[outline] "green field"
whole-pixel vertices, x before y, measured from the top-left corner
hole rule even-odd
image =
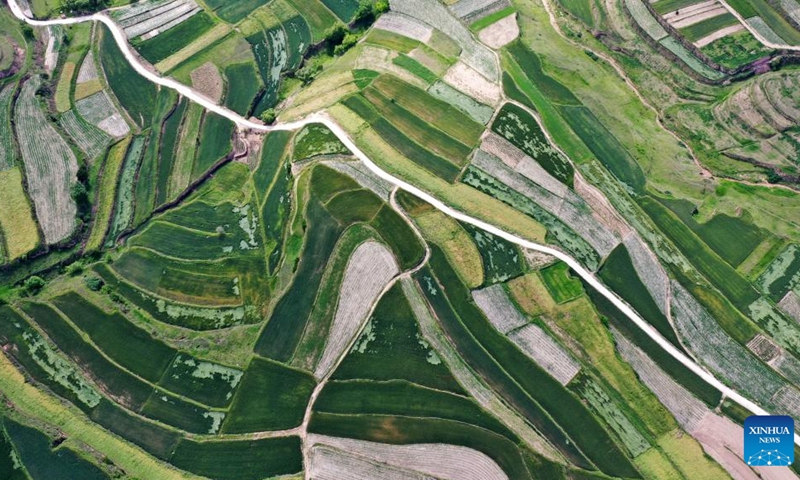
[[[174,109],[164,121],[160,141],[155,206],[159,206],[169,200],[169,193],[170,177],[173,170],[178,147],[179,135],[179,129],[183,120],[188,102],[189,101],[182,97]]]
[[[652,4],[655,11],[661,14],[669,13],[694,4],[699,3],[698,0],[660,0]]]
[[[497,420],[486,413],[474,402],[459,395],[426,388],[404,381],[375,382],[368,380],[350,380],[328,382],[314,405],[314,411],[324,413],[358,415],[389,415],[419,418],[444,419],[453,420],[480,427],[514,440],[514,434]]]
[[[326,6],[340,19],[347,24],[352,19],[357,9],[359,4],[358,0],[319,0]]]
[[[104,26],[99,30],[103,33],[99,44],[100,60],[111,90],[136,124],[142,128],[146,128],[151,124],[156,104],[157,90],[154,84],[138,74],[130,65],[120,50],[108,28]]]
[[[225,70],[225,77],[228,83],[227,92],[225,99],[225,105],[232,110],[246,117],[255,98],[261,86],[261,82],[251,63],[243,63],[239,64],[229,65]]]
[[[214,20],[204,12],[201,11],[175,26],[152,38],[143,42],[134,44],[138,52],[151,63],[155,64],[177,52],[200,37],[215,25]],[[240,1],[235,4],[245,3]]]
[[[299,131],[294,138],[293,151],[292,160],[301,160],[321,155],[349,154],[349,152],[334,133],[322,124],[310,124]]]
[[[506,281],[524,274],[525,262],[518,247],[510,242],[479,229],[471,225],[462,223],[462,226],[467,232],[477,247],[482,259],[484,274],[484,285],[489,285]]]
[[[29,475],[34,479],[71,478],[86,480],[101,480],[110,479],[109,475],[88,461],[75,451],[65,446],[54,449],[52,447],[53,439],[41,431],[14,421],[7,417],[3,421],[4,430],[14,447],[18,460],[22,462]]]
[[[770,55],[772,50],[763,46],[749,31],[740,31],[717,40],[702,48],[701,52],[715,62],[725,67],[734,69]]]
[[[638,477],[638,472],[609,434],[583,403],[523,353],[512,346],[511,342],[488,323],[478,307],[473,304],[468,289],[463,285],[439,248],[433,247],[431,261],[432,271],[428,268],[421,270],[418,278],[429,302],[433,305],[443,325],[449,323],[445,330],[455,332],[460,330],[461,341],[453,339],[468,363],[474,351],[477,358],[484,357],[483,365],[502,365],[505,375],[516,383],[524,396],[517,395],[517,399],[527,400],[540,409],[545,411],[600,470],[610,475]],[[551,437],[554,444],[563,452],[569,451],[569,447]],[[438,286],[426,284],[430,279],[433,274]],[[488,382],[491,377],[499,378],[499,373],[483,376]],[[526,414],[527,420],[538,423]],[[449,315],[449,319],[445,320],[443,315]],[[469,342],[476,346],[468,347]]]
[[[381,116],[365,98],[359,95],[355,95],[344,100],[343,104],[366,120],[370,125],[386,142],[394,147],[403,155],[415,163],[443,179],[452,182],[456,179],[460,172],[459,166],[428,150],[413,140],[387,120]],[[422,130],[431,135],[432,129],[424,129],[423,125],[418,124],[412,127],[423,136]],[[466,157],[459,161],[466,161]]]
[[[212,112],[207,112],[203,119],[200,135],[200,142],[196,158],[192,170],[192,179],[196,179],[224,157],[231,151],[231,141],[234,131],[235,126],[231,121],[226,118]]]
[[[580,280],[574,276],[568,265],[563,262],[558,262],[550,266],[544,268],[539,271],[544,284],[553,298],[558,303],[564,303],[579,297],[583,294],[583,289]]]
[[[429,69],[416,60],[402,53],[392,60],[392,63],[398,66],[426,82],[426,83],[431,84],[438,80],[438,76]]]
[[[100,403],[91,413],[90,418],[95,422],[112,432],[129,441],[139,446],[147,452],[162,460],[168,460],[180,436],[176,431],[168,429],[152,422],[133,415],[110,401],[103,399]]]
[[[689,42],[694,42],[724,28],[737,24],[738,20],[732,13],[726,13],[725,14],[716,16],[687,27],[680,30],[680,32]]]
[[[366,328],[353,347],[331,377],[336,380],[365,379],[384,381],[399,379],[435,389],[458,393],[464,392],[433,349],[423,341],[415,318],[407,299],[400,286],[396,285],[381,298]]]
[[[606,259],[599,273],[600,278],[616,293],[632,306],[648,323],[654,327],[677,348],[682,348],[678,339],[669,321],[659,308],[649,291],[640,278],[633,264],[629,253],[623,244],[619,244]]]
[[[169,462],[176,467],[198,475],[223,480],[260,480],[276,476],[298,473],[303,469],[300,437],[280,437],[254,440],[214,441],[196,441],[182,438]]]
[[[289,368],[271,361],[256,357],[251,362],[241,381],[241,386],[238,391],[222,429],[223,433],[229,434],[288,429],[298,426],[301,422],[315,382],[310,374]]]
[[[155,391],[143,406],[141,410],[141,414],[186,432],[198,434],[213,434],[218,432],[218,423],[208,410],[202,407],[183,401],[176,397],[166,395],[160,391]]]
[[[500,110],[491,127],[493,131],[504,137],[539,163],[551,175],[570,187],[573,186],[574,169],[571,163],[553,147],[545,136],[538,122],[525,110],[511,103],[506,103]]]

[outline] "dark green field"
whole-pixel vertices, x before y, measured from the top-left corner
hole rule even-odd
[[[19,456],[19,460],[24,464],[27,471],[34,480],[65,478],[87,480],[102,480],[110,478],[107,474],[83,458],[73,450],[67,447],[52,449],[52,439],[43,433],[33,428],[21,424],[6,417],[2,420],[5,431]]]
[[[423,259],[425,252],[424,247],[412,229],[400,215],[387,204],[384,205],[369,225],[374,227],[392,250],[400,264],[401,269],[408,269],[416,265]]]
[[[381,381],[400,379],[432,388],[462,394],[463,390],[455,380],[447,367],[431,347],[420,340],[422,338],[413,312],[399,284],[388,291],[380,300],[373,314],[366,332],[357,342],[335,371],[332,378],[337,380],[356,379],[371,379]]]
[[[232,110],[246,117],[254,100],[260,88],[260,82],[256,72],[251,63],[242,63],[228,66],[225,70],[225,77],[227,80],[227,92],[225,98],[225,105]]]
[[[222,408],[227,406],[231,401],[236,389],[243,372],[240,370],[197,359],[185,354],[179,354],[165,373],[159,384],[160,387],[209,406]]]
[[[91,413],[90,419],[123,438],[139,446],[149,453],[163,460],[167,460],[172,454],[174,448],[180,436],[176,431],[170,430],[154,423],[133,415],[108,400],[104,399]]]
[[[7,480],[28,480],[28,478],[24,471],[22,466],[17,464],[14,460],[14,454],[13,447],[10,441],[4,431],[0,431],[0,478]]]
[[[482,259],[484,274],[484,286],[507,281],[523,274],[525,262],[517,246],[491,234],[466,223],[462,223],[462,227],[467,231],[477,247]]]
[[[661,311],[639,276],[633,264],[628,251],[623,244],[619,244],[606,259],[599,273],[600,278],[616,293],[632,306],[648,323],[654,327],[677,348],[682,348],[674,331],[669,321]],[[583,289],[581,285],[581,294]]]
[[[369,380],[352,380],[328,382],[314,405],[315,412],[358,415],[391,415],[421,418],[436,418],[453,420],[481,427],[504,436],[513,440],[515,435],[497,420],[487,414],[473,401],[459,395],[426,388],[404,381],[377,382]]]
[[[104,25],[101,26],[102,38],[100,42],[100,59],[111,89],[119,101],[134,121],[140,127],[145,128],[151,124],[156,103],[157,90],[154,84],[138,74],[129,64],[120,50],[109,30]]]
[[[223,432],[227,434],[289,429],[298,426],[301,422],[311,393],[316,383],[310,374],[289,368],[262,358],[254,357],[243,377],[227,418],[223,426]]]
[[[381,208],[383,204],[382,200],[370,190],[364,189],[360,189],[342,192],[336,195],[327,202],[325,206],[329,213],[335,217],[338,221],[344,225],[348,225],[357,222],[370,222]]]
[[[142,407],[141,414],[168,425],[190,433],[201,434],[217,433],[214,429],[215,421],[207,409],[185,401],[161,391],[156,390]]]
[[[565,86],[545,73],[542,69],[541,61],[538,55],[532,51],[520,41],[515,41],[507,47],[508,51],[522,68],[524,69],[526,74],[539,90],[555,104],[560,105],[582,106],[580,100]]]
[[[539,163],[551,175],[570,187],[573,186],[574,169],[570,162],[559,153],[549,142],[538,123],[528,112],[514,104],[507,103],[500,110],[491,127],[493,131],[504,137]]]
[[[22,310],[38,324],[59,349],[75,361],[97,382],[102,385],[107,392],[119,399],[124,405],[133,410],[137,410],[142,406],[153,391],[151,386],[119,369],[99,353],[95,348],[90,345],[53,309],[47,305],[34,303],[27,303],[22,306]]]
[[[133,373],[153,382],[158,382],[166,369],[175,357],[176,351],[154,338],[150,334],[129,322],[126,318],[118,313],[108,314],[75,292],[70,292],[54,299],[53,303],[62,312],[79,328],[110,358]]]
[[[680,30],[680,32],[689,42],[694,42],[728,26],[735,25],[738,21],[735,16],[730,13],[724,13],[726,14],[716,16],[687,27]]]
[[[219,0],[209,0],[205,2],[220,18],[229,23],[237,23],[245,18],[254,10],[268,2],[268,0],[241,0],[234,2]]]
[[[469,291],[461,282],[457,274],[447,262],[446,258],[438,247],[433,247],[431,261],[435,277],[442,288],[432,287],[440,293],[434,296],[430,287],[423,288],[429,301],[433,304],[437,312],[448,312],[444,308],[446,303],[454,310],[447,321],[440,315],[441,324],[449,323],[448,331],[461,331],[462,341],[454,340],[467,362],[475,351],[485,365],[495,362],[503,368],[510,379],[517,383],[524,393],[519,399],[527,398],[547,413],[598,468],[609,475],[627,477],[639,477],[638,473],[633,465],[596,418],[592,415],[583,403],[513,345],[507,338],[491,327],[481,312],[471,301]],[[553,439],[553,443],[563,452],[570,451],[564,444]],[[420,275],[423,279],[432,272],[425,268]],[[500,372],[484,376],[487,380],[491,377],[500,378]],[[536,421],[525,414],[529,421]]]
[[[357,9],[359,4],[358,0],[321,0],[336,16],[344,22],[347,23],[352,19]]]
[[[221,480],[255,480],[300,472],[303,468],[300,437],[281,437],[256,440],[222,441],[197,441],[182,439],[178,444],[170,462],[178,468],[199,475]]]
[[[151,39],[135,44],[136,48],[141,55],[151,63],[155,64],[164,59],[177,52],[200,37],[215,25],[214,19],[202,11]],[[243,2],[235,2],[238,4]]]

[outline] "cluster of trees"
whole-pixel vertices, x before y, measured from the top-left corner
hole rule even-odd
[[[111,0],[61,0],[61,9],[62,13],[87,13],[94,12],[105,9],[109,6]]]

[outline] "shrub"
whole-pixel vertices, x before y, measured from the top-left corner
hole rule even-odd
[[[95,276],[91,276],[84,279],[86,286],[91,290],[96,292],[101,290],[104,286],[104,282],[100,278]]]
[[[338,56],[343,54],[357,43],[360,37],[359,34],[349,33],[345,35],[345,36],[341,44],[335,46],[334,51],[334,55]]]
[[[267,124],[271,124],[275,121],[277,116],[274,108],[271,108],[266,110],[261,114],[260,119]]]
[[[23,291],[26,296],[35,296],[43,289],[46,284],[45,280],[40,277],[36,276],[32,276],[25,281],[23,285]]]

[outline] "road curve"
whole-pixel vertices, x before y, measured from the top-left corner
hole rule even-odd
[[[90,21],[100,21],[109,28],[125,57],[136,71],[152,82],[175,90],[183,96],[228,119],[241,127],[259,131],[296,130],[313,123],[321,123],[327,126],[352,153],[376,175],[403,190],[427,202],[450,217],[472,225],[525,248],[548,254],[568,264],[571,269],[611,302],[624,314],[674,358],[733,401],[756,415],[770,415],[767,411],[721,382],[714,376],[675,347],[619,297],[572,257],[554,248],[529,241],[452,208],[426,192],[386,172],[373,162],[355,143],[346,131],[330,118],[320,113],[313,114],[299,121],[267,126],[247,120],[236,113],[216,103],[193,89],[170,78],[162,77],[145,67],[134,52],[121,28],[103,13],[80,17],[42,21],[31,19],[22,12],[16,0],[7,0],[13,14],[19,19],[33,26],[66,25]],[[800,435],[795,434],[795,444],[800,446]]]

